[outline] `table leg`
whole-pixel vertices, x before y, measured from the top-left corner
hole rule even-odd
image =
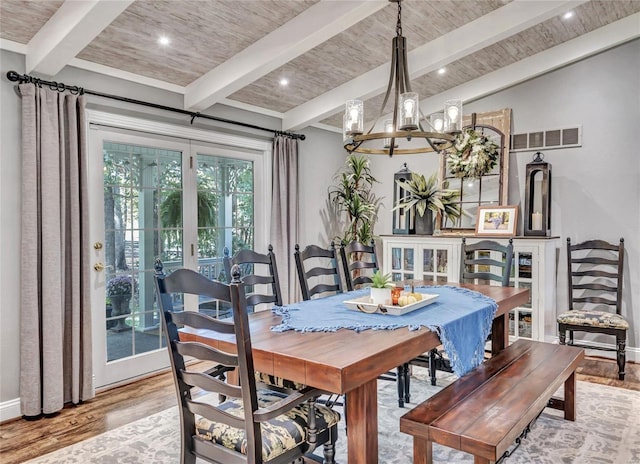
[[[575,421],[575,399],[576,379],[575,372],[573,372],[564,383],[564,417],[566,420]]]
[[[491,345],[491,349],[493,356],[499,352],[508,346],[509,334],[508,313],[494,318],[492,325]]]
[[[378,464],[378,420],[377,397],[377,379],[374,379],[347,393],[347,408],[346,415],[348,419],[347,447],[349,464]]]

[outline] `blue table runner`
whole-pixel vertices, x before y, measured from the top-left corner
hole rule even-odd
[[[496,301],[476,291],[450,286],[421,286],[414,289],[418,292],[440,295],[436,301],[424,307],[400,316],[374,313],[374,315],[348,309],[342,302],[369,295],[370,291],[368,288],[340,294],[329,297],[295,303],[284,306],[277,306],[272,309],[274,314],[282,316],[282,323],[271,328],[275,333],[293,330],[301,332],[333,332],[343,328],[359,332],[365,330],[393,330],[406,327],[410,330],[417,330],[422,327],[437,332],[445,350],[449,357],[455,374],[461,376],[480,364],[484,358],[484,347],[497,307]]]

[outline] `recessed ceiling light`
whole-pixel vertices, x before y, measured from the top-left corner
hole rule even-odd
[[[285,86],[287,86],[289,82],[287,78],[282,78],[281,80],[280,78],[279,84],[284,87]]]
[[[439,74],[441,75],[446,73],[446,68],[442,67],[444,68],[440,68],[438,71],[438,75]]]
[[[158,43],[161,45],[166,46],[170,44],[170,39],[166,36],[161,36],[160,38],[159,36]]]
[[[566,12],[563,16],[563,19],[567,20],[568,19],[572,18],[574,16],[574,12],[572,11],[568,11],[570,12]]]

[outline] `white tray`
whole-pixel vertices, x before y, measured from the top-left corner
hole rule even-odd
[[[402,315],[423,307],[432,303],[440,296],[436,294],[422,294],[422,300],[416,302],[405,306],[387,305],[379,305],[371,303],[370,297],[366,296],[351,300],[344,301],[344,303],[349,309],[369,313],[374,313],[387,314],[397,316]]]

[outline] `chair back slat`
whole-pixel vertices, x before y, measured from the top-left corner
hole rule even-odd
[[[591,290],[603,292],[613,292],[613,293],[617,292],[617,286],[608,285],[600,283],[590,282],[592,283],[574,284],[573,286],[574,290]]]
[[[361,285],[373,282],[370,275],[379,270],[377,257],[375,247],[375,242],[372,240],[369,245],[354,241],[347,244],[341,244],[340,253],[344,271],[347,290],[351,291]],[[368,271],[365,275],[362,271]]]
[[[221,351],[198,342],[176,342],[175,350],[182,356],[190,356],[202,360],[215,362],[232,368],[238,366],[238,357],[234,355]]]
[[[513,259],[513,240],[510,238],[507,245],[503,245],[498,242],[490,240],[485,240],[472,244],[466,244],[466,238],[462,237],[461,251],[460,282],[473,283],[477,281],[493,281],[500,282],[503,287],[509,286]],[[486,269],[487,267],[496,268],[499,272],[492,272]],[[495,258],[495,253],[499,253],[499,259]]]
[[[214,406],[193,400],[187,400],[187,407],[191,413],[204,417],[212,421],[225,424],[235,428],[242,429],[246,429],[246,422],[243,418],[228,413]]]
[[[185,311],[181,312],[172,312],[172,318],[175,323],[179,325],[183,325],[191,327],[195,329],[205,329],[227,334],[233,334],[235,329],[233,323],[213,318],[205,314],[189,311]]]
[[[601,240],[590,240],[576,244],[571,244],[571,239],[567,237],[567,266],[569,310],[573,310],[577,304],[582,309],[594,308],[600,310],[600,305],[615,307],[615,311],[619,316],[622,311],[622,289],[624,262],[624,239],[621,238],[618,245]],[[603,292],[612,299],[601,297]]]
[[[465,281],[473,281],[477,280],[486,281],[492,281],[499,282],[502,284],[504,280],[503,276],[487,272],[467,272],[463,275],[465,275]]]
[[[572,264],[598,264],[615,266],[619,263],[617,259],[609,259],[597,257],[587,257],[583,258],[574,258],[571,260]]]
[[[586,250],[602,250],[619,251],[619,245],[610,243],[606,241],[602,240],[589,240],[573,245],[569,245],[571,251]]]
[[[229,397],[240,398],[242,395],[242,391],[241,387],[231,384],[213,377],[205,373],[199,372],[181,371],[181,378],[183,382],[193,387],[196,387],[208,391],[213,391],[217,392],[225,397]]]
[[[573,302],[576,303],[590,303],[594,304],[614,306],[617,304],[616,300],[611,300],[606,298],[593,296],[586,297],[574,297]]]
[[[582,271],[573,271],[572,274],[573,277],[603,277],[613,279],[617,279],[619,273],[615,272],[610,272],[599,270],[584,270]]]
[[[297,273],[301,288],[303,299],[308,300],[317,295],[332,293],[334,294],[342,292],[342,284],[338,266],[337,254],[334,243],[332,240],[329,250],[316,245],[308,245],[301,251],[300,246],[296,243],[294,255]]]

